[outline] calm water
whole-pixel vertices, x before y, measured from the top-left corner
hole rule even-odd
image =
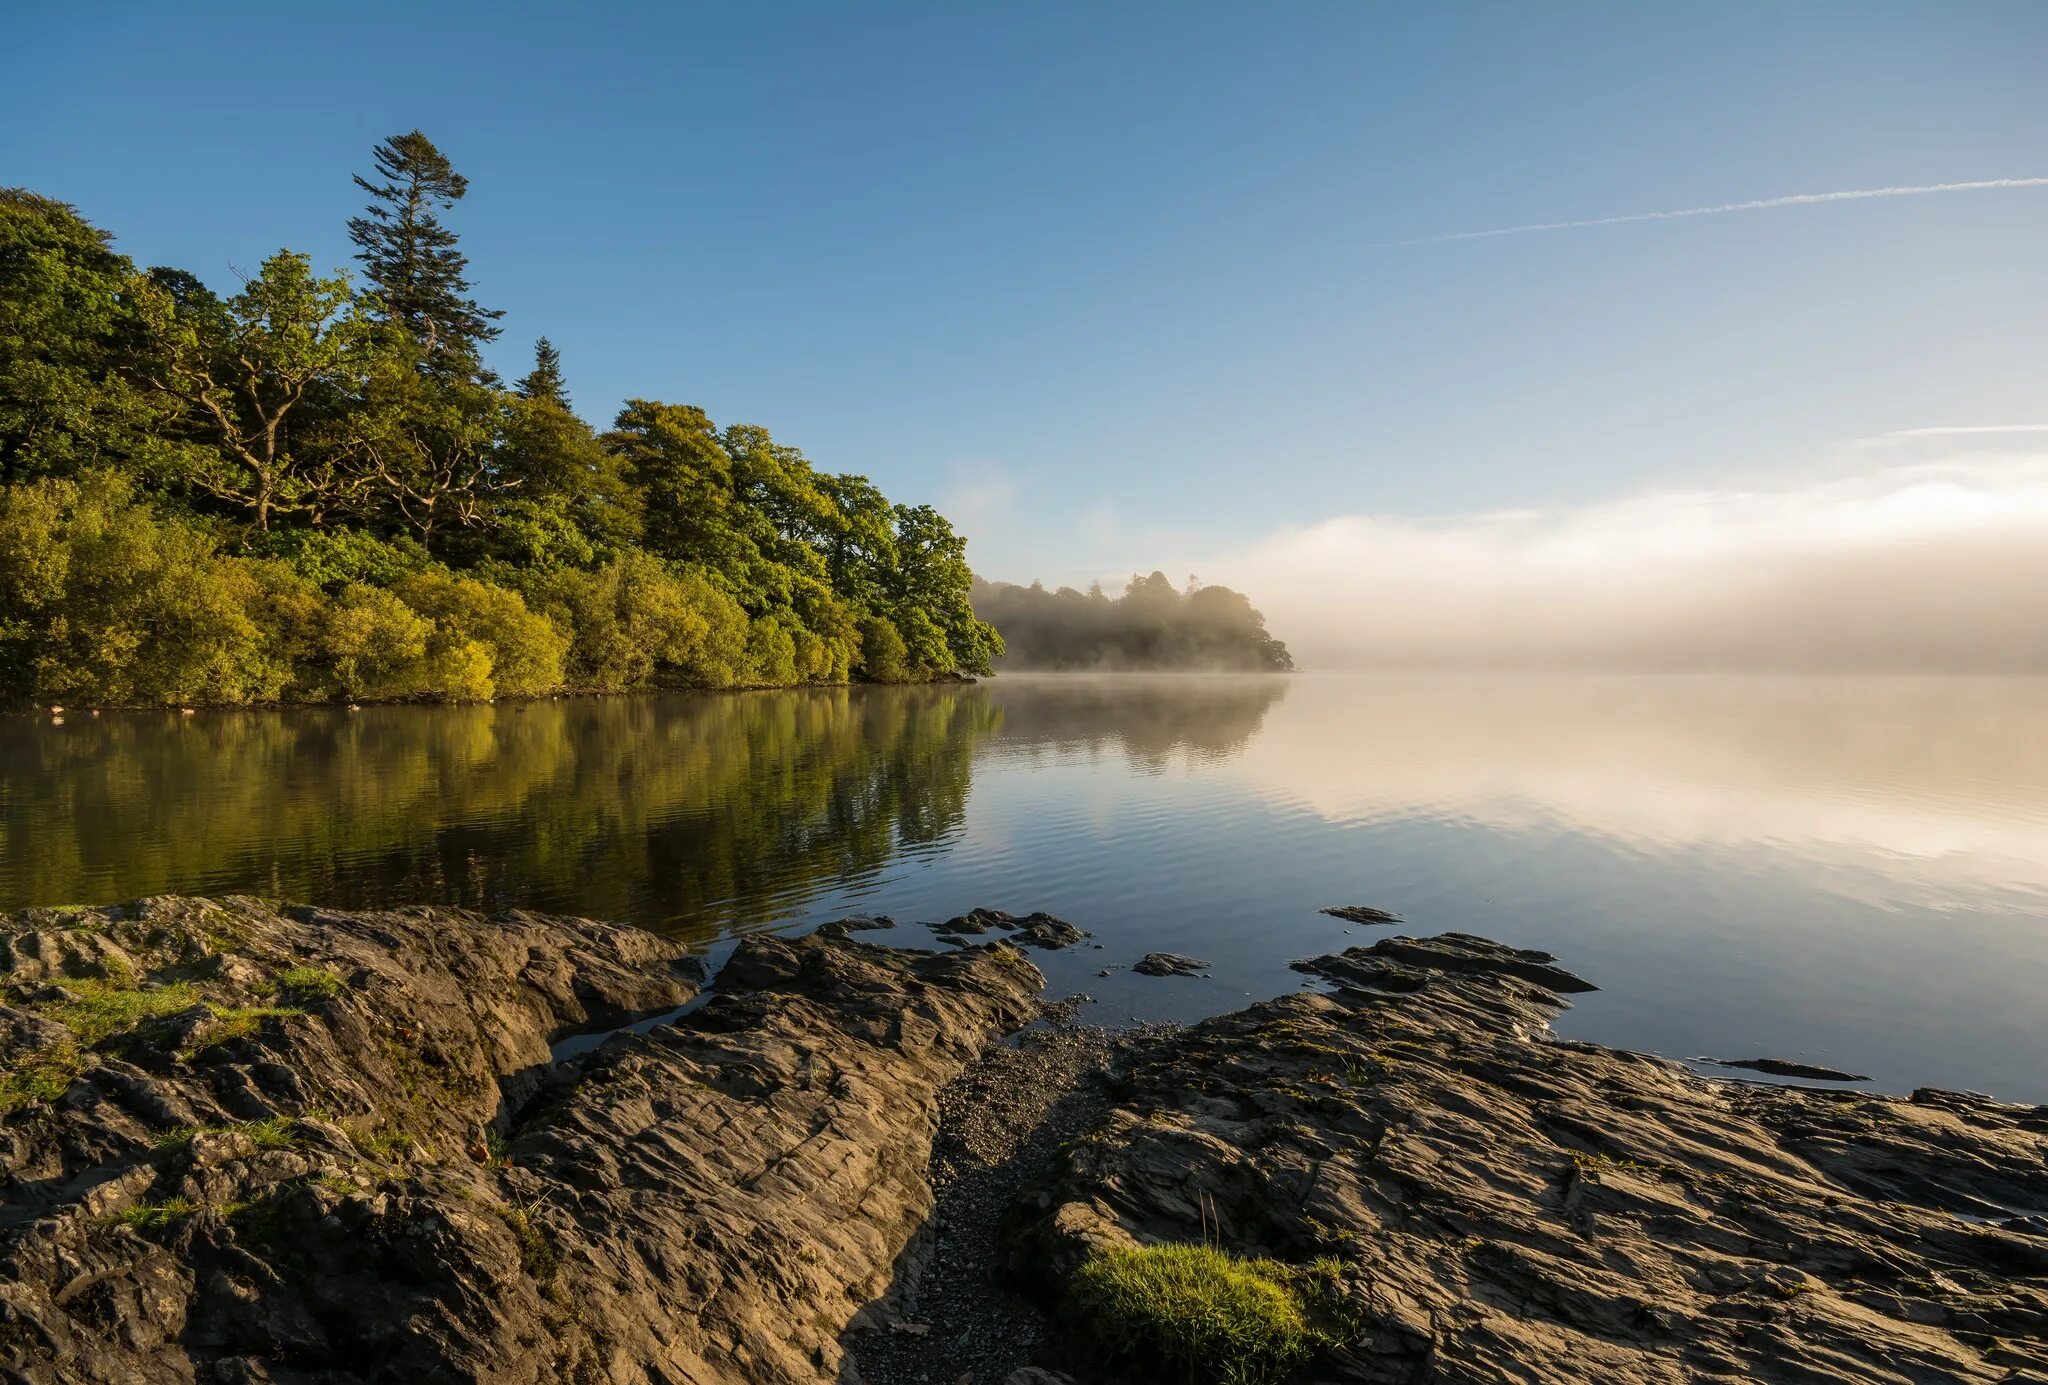
[[[1065,679],[1010,676],[980,686],[631,698],[499,706],[113,716],[0,722],[0,904],[106,902],[154,892],[247,892],[349,905],[428,900],[535,907],[632,921],[705,943],[862,911],[935,919],[975,906],[1050,910],[1093,930],[1104,947],[1044,958],[1057,991],[1087,990],[1100,1018],[1195,1016],[1300,985],[1286,960],[1373,937],[1315,912],[1323,904],[1368,903],[1402,912],[1416,933],[1460,928],[1550,950],[1604,987],[1562,1019],[1562,1032],[1679,1056],[1794,1056],[1872,1074],[1888,1089],[1935,1083],[2048,1101],[2048,683],[2038,680],[1604,679],[1297,676],[1290,679]],[[1211,959],[1213,980],[1150,980],[1095,972],[1162,947]]]

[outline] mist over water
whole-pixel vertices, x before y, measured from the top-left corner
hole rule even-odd
[[[1305,668],[1394,668],[2022,672],[2048,670],[2048,456],[1980,450],[1930,461],[1892,458],[1952,439],[1937,429],[1933,438],[1901,437],[1895,446],[1867,447],[1823,478],[1655,494],[1564,509],[1489,513],[1435,521],[1351,515],[1284,532],[1242,551],[1191,561],[1202,573],[1248,592]]]

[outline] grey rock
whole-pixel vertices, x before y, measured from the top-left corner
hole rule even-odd
[[[1109,1110],[1013,1203],[1012,1262],[1047,1306],[1058,1304],[1066,1277],[1093,1249],[1198,1240],[1303,1266],[1333,1256],[1352,1336],[1322,1350],[1298,1377],[1323,1383],[1538,1380],[1566,1385],[1714,1380],[1840,1385],[1884,1379],[1999,1383],[2048,1377],[2048,1243],[2034,1230],[2048,1202],[2048,1108],[2007,1105],[1965,1094],[1922,1092],[1910,1099],[1705,1078],[1674,1062],[1546,1036],[1571,977],[1546,956],[1458,935],[1387,941],[1301,965],[1338,983],[1335,994],[1293,994],[1201,1023],[1150,1047]]]
[[[1827,1067],[1773,1058],[1761,1058],[1736,1060],[1705,1058],[1696,1061],[1724,1068],[1756,1071],[1775,1076],[1838,1082],[1868,1082],[1871,1078]]]
[[[1170,976],[1198,976],[1210,965],[1207,961],[1172,953],[1154,952],[1147,954],[1132,966],[1132,971],[1138,974],[1157,977]]]
[[[1355,923],[1379,925],[1390,925],[1404,922],[1399,915],[1370,906],[1360,905],[1324,907],[1321,913]]]
[[[624,1382],[662,1378],[714,1385],[832,1378],[844,1354],[837,1329],[880,1292],[933,1204],[926,1175],[937,1093],[996,1039],[1034,1016],[1042,977],[1006,944],[942,954],[897,951],[823,936],[742,941],[710,1002],[647,1034],[625,1031],[580,1057],[553,1064],[552,1042],[676,1010],[697,991],[694,961],[655,934],[583,920],[419,908],[349,914],[248,900],[154,899],[120,909],[25,912],[0,923],[13,963],[0,1013],[0,1057],[10,1070],[74,1053],[75,1074],[54,1103],[32,1098],[0,1119],[0,1377],[26,1385],[105,1385],[142,1380]],[[65,1003],[32,1000],[74,976],[162,982],[177,1009],[88,1047],[72,1041]],[[316,966],[328,983],[290,991],[279,978]]]

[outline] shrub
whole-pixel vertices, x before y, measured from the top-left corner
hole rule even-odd
[[[253,539],[260,553],[277,557],[308,581],[333,592],[357,582],[388,588],[434,565],[426,549],[410,536],[382,537],[360,529],[319,527],[307,529],[266,531]]]
[[[870,615],[861,622],[861,673],[872,682],[900,682],[907,678],[910,670],[905,641],[892,622],[882,616]]]
[[[430,691],[446,696],[486,697],[495,692],[518,696],[551,691],[562,686],[564,657],[569,647],[569,637],[544,615],[531,610],[517,592],[479,580],[443,572],[423,572],[406,579],[396,590],[407,605],[435,622],[436,634],[430,641]],[[484,659],[480,667],[475,660],[479,651]]]
[[[777,613],[770,612],[754,620],[748,631],[746,651],[750,682],[785,686],[798,680],[797,646],[792,630]]]
[[[342,693],[351,696],[407,696],[419,691],[413,680],[434,630],[433,624],[389,591],[357,582],[343,588],[329,615],[323,643]]]
[[[746,680],[748,672],[748,620],[738,604],[695,571],[674,569],[647,554],[635,552],[592,571],[565,569],[538,575],[528,589],[532,602],[570,633],[565,665],[570,686],[613,692],[664,681],[724,687]]]
[[[113,704],[262,701],[282,696],[295,682],[289,648],[263,620],[281,603],[298,608],[318,596],[296,587],[284,573],[218,554],[213,536],[194,521],[161,515],[134,497],[130,482],[109,472],[84,472],[74,479],[48,479],[0,492],[0,667],[8,691],[18,696]]]

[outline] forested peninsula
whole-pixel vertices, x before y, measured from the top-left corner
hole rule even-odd
[[[1285,644],[1267,631],[1264,618],[1245,595],[1224,586],[1202,584],[1192,577],[1180,590],[1160,571],[1132,578],[1121,596],[1112,599],[1097,582],[1085,592],[1067,586],[1051,592],[1035,582],[1027,586],[975,580],[971,597],[976,614],[1000,630],[1006,650],[1003,667],[1063,671],[1152,671],[1291,672],[1294,662]]]
[[[600,433],[572,408],[558,352],[542,337],[528,372],[509,385],[482,361],[502,314],[478,304],[450,215],[468,182],[422,132],[382,142],[358,184],[368,204],[349,224],[357,271],[321,274],[306,254],[280,249],[230,292],[178,268],[139,268],[70,206],[25,190],[0,190],[0,697],[17,704],[194,705],[345,699],[472,699],[553,692],[933,679],[988,671],[1002,641],[972,609],[964,541],[931,506],[893,504],[863,477],[825,472],[757,425],[716,426],[699,407],[633,398]]]

